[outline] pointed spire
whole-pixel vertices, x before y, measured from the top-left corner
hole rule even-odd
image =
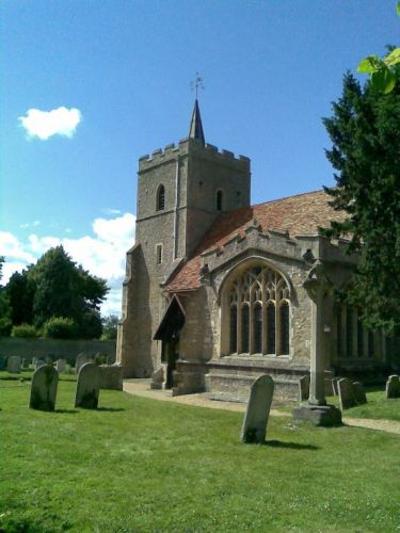
[[[204,147],[205,143],[205,138],[201,118],[200,111],[197,98],[196,98],[194,107],[192,115],[189,134],[189,138],[197,140],[201,142]]]

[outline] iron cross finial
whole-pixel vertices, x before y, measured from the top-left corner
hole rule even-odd
[[[196,72],[196,76],[194,81],[191,82],[191,89],[195,91],[196,99],[197,101],[199,89],[204,89],[203,79],[198,72]]]

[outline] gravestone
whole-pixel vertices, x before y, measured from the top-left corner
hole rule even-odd
[[[353,384],[350,379],[346,378],[341,378],[343,379],[339,379],[337,383],[340,408],[342,411],[349,408],[356,406],[357,404],[356,398],[354,393]]]
[[[22,358],[22,364],[21,362],[22,369],[28,369],[29,367],[29,362],[27,358]]]
[[[7,358],[4,356],[0,355],[0,370],[5,370],[7,365]]]
[[[353,385],[353,391],[357,405],[367,404],[367,399],[366,394],[361,383],[359,382],[353,382],[352,387]]]
[[[56,370],[60,373],[62,373],[65,371],[66,361],[65,359],[59,359],[55,362],[55,366]]]
[[[300,378],[298,384],[299,382],[299,400],[300,402],[308,400],[309,394],[309,389],[310,379],[309,375],[305,375]]]
[[[76,393],[75,406],[90,409],[96,409],[98,405],[98,400],[100,384],[100,371],[98,366],[93,363],[89,362],[83,364],[80,369],[78,376]]]
[[[159,369],[155,370],[152,374],[152,377],[150,387],[152,389],[162,389],[162,386],[165,381],[165,370],[164,365],[161,365]]]
[[[46,362],[44,360],[40,359],[37,358],[35,361],[34,368],[35,370],[41,367],[46,365]]]
[[[331,382],[332,384],[332,392],[334,396],[338,396],[338,384],[337,386],[338,380],[341,378],[333,378]]]
[[[94,361],[93,360],[93,358],[89,355],[85,353],[79,353],[76,359],[75,368],[75,373],[78,374],[79,374],[80,368],[81,368],[83,364]]]
[[[266,431],[272,400],[274,388],[274,383],[272,378],[268,375],[262,375],[255,380],[251,387],[250,395],[246,410],[241,432],[241,441],[245,443],[262,443],[265,441]]]
[[[9,356],[7,362],[7,371],[10,372],[20,372],[21,368],[21,357],[19,356]]]
[[[123,390],[123,370],[122,366],[118,365],[99,365],[100,375],[100,388],[104,389]]]
[[[398,398],[400,397],[400,379],[398,375],[390,375],[386,383],[386,397],[387,399]]]
[[[39,367],[33,374],[32,379],[30,401],[29,408],[45,411],[54,411],[56,399],[58,380],[58,373],[52,365],[48,364]]]

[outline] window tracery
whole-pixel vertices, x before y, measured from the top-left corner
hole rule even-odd
[[[279,273],[266,266],[253,266],[244,271],[232,282],[228,291],[229,321],[229,353],[288,355],[290,351],[289,340],[290,306],[290,292],[286,281]]]

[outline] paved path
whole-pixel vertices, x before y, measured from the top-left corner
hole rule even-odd
[[[206,393],[197,393],[177,396],[173,397],[170,390],[154,390],[150,389],[150,379],[130,379],[124,380],[123,389],[127,393],[148,398],[164,401],[170,401],[183,404],[197,406],[240,412],[245,412],[246,405],[241,403],[210,400]],[[388,420],[380,420],[343,417],[343,421],[346,425],[375,430],[384,431],[389,433],[400,434],[400,422]],[[275,409],[271,409],[271,416],[291,417],[291,413],[282,411]]]
[[[347,425],[360,427],[375,430],[384,431],[389,433],[400,434],[400,422],[396,421],[381,419],[368,419],[356,418],[344,417],[343,422]]]
[[[150,389],[150,379],[126,379],[123,384],[123,390],[130,394],[163,401],[170,401],[188,405],[197,406],[240,412],[244,412],[246,408],[246,404],[241,403],[211,400],[208,398],[207,393],[197,393],[175,396],[173,397],[170,390],[154,390]],[[271,415],[276,416],[291,416],[290,413],[286,413],[275,409],[271,409]]]

